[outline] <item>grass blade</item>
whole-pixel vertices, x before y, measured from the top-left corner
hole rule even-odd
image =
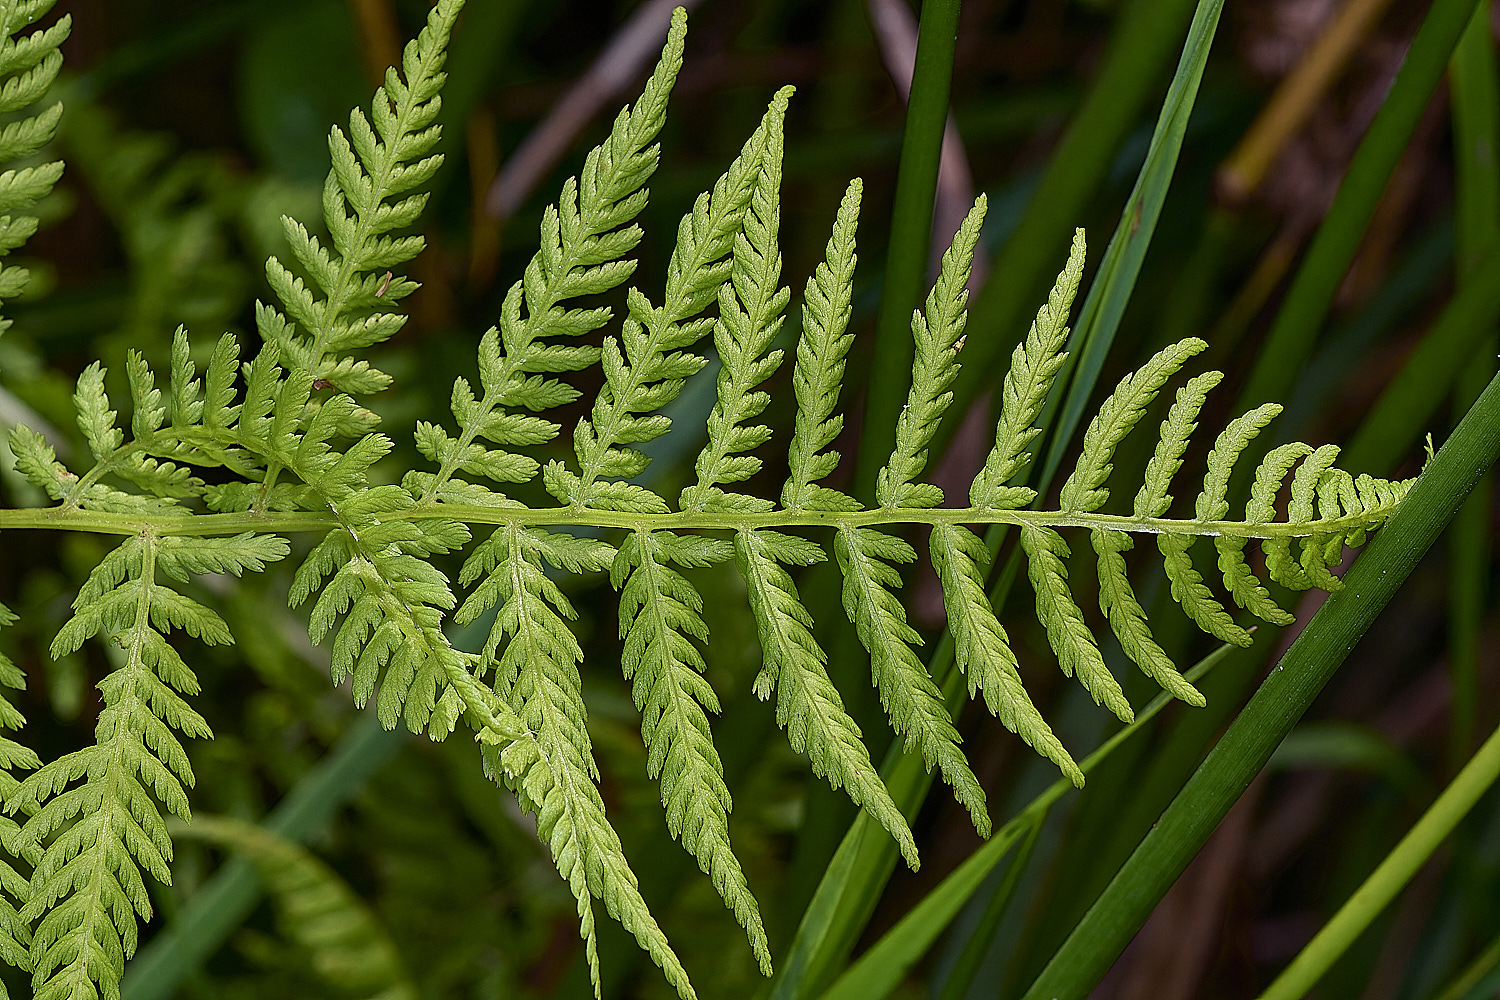
[[[1358,148],[1328,212],[1288,292],[1234,411],[1238,412],[1281,397],[1307,361],[1340,284],[1356,252],[1393,169],[1403,153],[1461,35],[1475,9],[1474,0],[1435,0],[1414,38],[1387,97]]]
[[[228,862],[179,910],[174,921],[147,943],[127,966],[121,990],[122,1000],[165,1000],[206,961],[253,910],[263,889],[254,865],[241,857]],[[404,742],[404,732],[386,732],[373,711],[362,713],[351,723],[333,749],[301,779],[261,823],[265,829],[285,839],[300,842],[320,827],[379,767],[391,759]]]
[[[998,864],[1009,854],[1011,846],[1023,837],[1036,834],[1053,804],[1074,787],[1067,778],[1059,778],[995,833],[991,838],[937,885],[822,995],[823,1000],[878,1000],[889,995],[938,938]],[[1137,733],[1174,699],[1162,693],[1137,715],[1135,722],[1121,729],[1079,764],[1086,773],[1100,764],[1123,743]],[[1225,644],[1194,666],[1185,674],[1190,682],[1204,676],[1234,648]],[[1006,876],[1012,890],[1024,864],[1024,850]],[[1003,885],[997,896],[1009,896]]]
[[[948,111],[960,0],[926,0],[921,9],[916,57],[897,180],[883,293],[878,317],[858,465],[856,495],[865,500],[872,495],[876,474],[891,447],[898,414],[907,395],[914,348],[911,332],[911,314],[921,303],[928,270],[935,196]]]
[[[1300,1000],[1406,885],[1500,775],[1500,729],[1496,730],[1409,832],[1263,994],[1261,1000]]]
[[[1037,492],[1044,494],[1081,418],[1133,292],[1175,170],[1223,6],[1222,0],[1200,0],[1158,120],[1144,164],[1069,338],[1067,364],[1054,385],[1052,407],[1061,399],[1061,386],[1068,385],[1060,422],[1052,429],[1050,447]],[[1049,410],[1044,408],[1041,426],[1050,426]]]

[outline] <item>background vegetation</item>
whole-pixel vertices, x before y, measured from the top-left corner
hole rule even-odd
[[[1391,86],[1419,23],[1467,25],[1473,5],[1409,0],[1270,0],[1225,8],[1150,251],[1098,378],[1105,387],[1170,341],[1199,334],[1229,378],[1206,422],[1222,427],[1235,396],[1287,400],[1282,435],[1345,443],[1348,467],[1397,478],[1416,474],[1426,431],[1441,442],[1492,372],[1500,282],[1489,241],[1500,228],[1493,32],[1483,3],[1442,84]],[[240,644],[199,652],[200,708],[218,738],[193,744],[195,826],[175,859],[176,885],[154,888],[156,932],[208,897],[227,941],[200,934],[201,964],[178,997],[364,996],[582,998],[588,989],[572,900],[522,814],[484,779],[466,739],[436,745],[378,731],[327,683],[327,658],[283,600],[291,569],[276,569],[215,595]],[[0,345],[0,423],[46,424],[73,447],[72,380],[96,356],[118,373],[128,346],[163,364],[173,329],[251,331],[267,253],[281,252],[280,213],[316,219],[330,127],[367,95],[426,12],[420,0],[74,0],[60,150],[70,167],[26,252],[37,278]],[[1255,997],[1382,860],[1499,720],[1490,497],[1482,487],[1179,880],[1100,988],[1109,998]],[[976,192],[990,197],[969,335],[998,363],[1042,298],[1076,224],[1091,233],[1090,275],[1135,185],[1194,6],[1181,0],[968,0],[958,20],[950,134],[935,216],[944,243]],[[447,162],[435,181],[411,322],[377,362],[397,380],[380,402],[389,428],[438,411],[533,249],[540,212],[644,75],[610,47],[639,5],[608,0],[472,0],[455,37],[443,116]],[[799,87],[788,118],[782,247],[793,280],[812,272],[848,176],[866,178],[850,381],[885,406],[875,341],[905,113],[899,67],[910,65],[917,21],[903,0],[709,0],[698,5],[645,216],[641,274],[662,274],[678,217],[731,158],[781,82]],[[907,996],[1020,996],[1140,840],[1322,596],[1296,607],[1299,623],[1220,663],[1202,683],[1207,709],[1169,708],[1058,803],[1018,846],[1020,863],[996,868],[898,988]],[[725,704],[715,732],[736,804],[731,827],[780,965],[853,813],[845,798],[811,777],[776,732],[771,709],[749,695],[760,652],[732,567],[702,577],[712,638],[709,673]],[[704,997],[750,997],[766,989],[732,916],[666,833],[619,662],[612,591],[570,594],[583,616],[585,688],[606,800],[652,907]],[[1500,800],[1492,792],[1322,980],[1321,997],[1493,997],[1500,952]],[[0,599],[22,617],[0,640],[27,675],[25,741],[48,760],[91,741],[106,654],[93,646],[55,663],[45,649],[106,543],[87,536],[11,531],[0,568]],[[895,870],[855,939],[866,949],[980,846],[964,811],[939,793],[916,816],[922,871]],[[985,712],[960,719],[967,752],[1001,822],[1043,790],[1055,774]],[[1023,612],[1011,628],[1029,688],[1079,758],[1115,725],[1053,671],[1042,629]],[[653,472],[666,489],[684,484],[711,395],[703,381],[678,401],[682,431],[659,441]],[[611,923],[602,944],[607,997],[666,996],[671,988]],[[834,674],[878,761],[889,736],[861,657],[834,656]],[[1183,665],[1215,649],[1172,609],[1156,615],[1158,637]],[[923,568],[906,585],[916,623],[935,638],[944,623],[938,587]],[[965,482],[983,458],[975,423],[949,429],[948,482]],[[263,898],[241,872],[237,898],[212,878],[232,847],[270,873]],[[7,508],[39,501],[4,462],[0,488]],[[1260,114],[1297,96],[1306,111],[1279,134]],[[1117,461],[1123,481],[1138,482],[1147,444]],[[133,971],[125,996],[166,995]],[[1423,52],[1439,70],[1454,49],[1439,40]],[[592,105],[571,88],[582,77],[600,92]]]

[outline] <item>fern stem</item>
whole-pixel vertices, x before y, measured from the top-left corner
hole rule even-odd
[[[560,525],[612,529],[740,531],[788,527],[868,527],[903,524],[934,525],[992,524],[1060,528],[1098,529],[1153,534],[1289,539],[1366,527],[1380,518],[1368,514],[1294,523],[1180,520],[1099,513],[965,508],[893,508],[848,512],[780,509],[759,513],[733,512],[648,513],[559,507],[535,509],[453,504],[438,504],[382,514],[383,521],[451,520],[473,525],[539,527]],[[136,535],[147,527],[163,536],[218,536],[244,533],[273,534],[326,531],[344,524],[337,513],[299,512],[199,514],[146,519],[138,514],[55,508],[0,509],[0,531],[34,529],[67,530],[116,535]]]

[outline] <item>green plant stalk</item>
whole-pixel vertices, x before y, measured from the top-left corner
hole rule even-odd
[[[1173,883],[1433,543],[1475,485],[1500,455],[1500,381],[1497,377],[1488,387],[1416,482],[1406,500],[1344,577],[1344,590],[1332,595],[1311,621],[1195,773],[1025,994],[1025,1000],[1082,1000],[1100,980]]]
[[[1454,124],[1458,272],[1462,284],[1477,282],[1475,271],[1486,251],[1500,242],[1500,176],[1494,167],[1500,150],[1500,87],[1488,5],[1479,5],[1452,57],[1449,75]],[[1453,687],[1450,757],[1453,768],[1467,757],[1474,737],[1477,693],[1478,630],[1485,609],[1490,547],[1489,529],[1490,489],[1487,481],[1480,484],[1455,521],[1450,537],[1449,658]],[[1455,386],[1454,405],[1459,414],[1471,404],[1494,369],[1496,339],[1493,321]]]
[[[943,140],[948,114],[960,0],[925,0],[921,10],[917,48],[897,179],[883,291],[877,324],[856,477],[856,496],[872,497],[876,476],[892,447],[897,418],[908,391],[914,350],[911,329],[912,313],[921,303],[928,272],[932,239],[932,225]]]
[[[969,935],[959,956],[943,984],[938,1000],[962,1000],[968,993],[993,943],[1031,859],[1037,842],[1044,828],[1044,824],[1038,823],[1032,826],[1024,841],[1017,850],[999,884],[986,902],[984,910]]]
[[[1261,1000],[1300,1000],[1404,887],[1500,775],[1500,729],[1496,730],[1410,831],[1262,995]]]
[[[165,1000],[209,958],[254,909],[263,889],[254,864],[240,857],[226,862],[214,876],[182,906],[171,923],[151,939],[128,965],[121,987],[121,1000]],[[262,827],[290,841],[305,842],[404,744],[406,733],[384,731],[373,709],[357,716],[327,755],[307,772],[262,822]]]
[[[822,996],[823,1000],[878,1000],[890,994],[947,927],[1020,837],[1036,834],[1053,805],[1074,787],[1067,778],[1057,779],[937,885],[828,989]],[[1144,727],[1174,699],[1164,692],[1152,700],[1130,725],[1123,727],[1079,764],[1087,774]],[[1225,644],[1200,661],[1184,675],[1192,682],[1203,676],[1236,647]],[[1006,876],[1018,878],[1024,863],[1018,859]],[[1003,888],[997,895],[1003,902],[1010,894]]]
[[[1434,0],[1411,44],[1390,91],[1356,151],[1333,202],[1310,247],[1280,309],[1235,410],[1241,411],[1280,397],[1308,359],[1337,290],[1354,257],[1390,175],[1402,155],[1431,96],[1443,76],[1450,58],[1476,7],[1474,0]]]
[[[953,386],[954,402],[933,447],[939,454],[974,399],[988,388],[991,374],[1026,332],[1027,311],[1033,308],[1049,279],[1048,262],[1063,252],[1076,221],[1082,218],[1125,137],[1136,124],[1165,66],[1169,64],[1196,6],[1193,0],[1131,0],[1123,5],[1097,77],[1058,146],[1019,223],[993,261],[989,277],[972,304],[963,365]]]

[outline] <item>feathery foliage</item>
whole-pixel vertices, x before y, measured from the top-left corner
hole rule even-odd
[[[836,558],[844,600],[893,731],[949,784],[982,836],[991,832],[985,797],[942,694],[916,651],[924,643],[897,594],[916,551],[907,534],[925,528],[959,667],[990,712],[1080,786],[1084,775],[1026,692],[1016,655],[985,590],[992,554],[976,528],[1016,526],[1041,621],[1062,670],[1124,721],[1135,717],[1069,584],[1064,529],[1087,528],[1098,559],[1100,609],[1127,654],[1168,693],[1195,706],[1205,702],[1156,642],[1125,567],[1134,533],[1156,534],[1173,595],[1202,630],[1230,643],[1251,639],[1193,566],[1192,543],[1212,535],[1226,591],[1238,606],[1273,624],[1289,621],[1244,558],[1249,539],[1261,539],[1270,580],[1292,588],[1340,586],[1329,568],[1391,513],[1409,485],[1339,471],[1334,447],[1280,446],[1261,461],[1242,520],[1228,520],[1234,465],[1280,409],[1267,404],[1229,423],[1212,450],[1192,518],[1171,518],[1171,488],[1218,373],[1198,374],[1176,393],[1130,514],[1103,513],[1117,448],[1180,369],[1206,345],[1193,337],[1169,346],[1120,382],[1093,418],[1056,510],[1025,509],[1039,498],[1023,481],[1043,404],[1059,373],[1086,250],[1082,231],[1004,380],[993,447],[960,508],[924,477],[962,359],[969,278],[987,207],[981,196],[958,229],[923,308],[914,312],[912,382],[872,503],[823,484],[835,472],[862,185],[852,181],[839,206],[824,259],[806,285],[791,382],[797,405],[784,482],[756,493],[774,436],[766,414],[788,308],[779,241],[784,123],[792,89],[778,92],[737,158],[681,219],[659,303],[633,284],[618,330],[609,306],[576,303],[629,281],[660,132],[685,48],[686,14],[678,10],[655,72],[541,218],[539,248],[476,348],[477,384],[459,377],[451,394],[452,427],[418,421],[414,444],[432,467],[396,478],[380,465],[394,449],[364,397],[391,383],[358,353],[395,335],[415,283],[395,273],[423,249],[417,223],[436,169],[445,48],[463,3],[439,0],[370,106],[333,131],[323,205],[328,247],[292,218],[284,227],[300,275],[272,257],[266,271],[280,304],[257,309],[262,348],[244,364],[235,337],[221,336],[200,376],[185,329],[175,335],[165,389],[138,352],[126,358],[131,426],[119,427],[100,363],[84,370],[73,401],[93,463],[71,472],[39,433],[20,428],[10,438],[19,469],[54,502],[46,523],[125,536],[90,574],[51,650],[60,657],[97,638],[112,650],[94,744],[45,763],[14,741],[0,740],[5,808],[0,843],[32,876],[0,863],[1,959],[33,971],[37,997],[113,996],[150,906],[145,879],[171,882],[172,843],[162,809],[186,821],[193,778],[182,738],[211,735],[189,700],[198,685],[171,633],[218,645],[232,640],[223,618],[176,587],[199,575],[258,571],[292,551],[283,534],[320,534],[292,576],[291,604],[310,603],[309,638],[331,641],[331,674],[361,706],[373,697],[381,723],[445,740],[463,721],[479,743],[485,770],[529,811],[574,899],[594,989],[600,989],[596,903],[626,928],[684,998],[695,991],[643,896],[601,795],[566,576],[605,574],[619,594],[620,667],[639,710],[647,776],[658,783],[668,829],[708,874],[767,975],[773,964],[758,902],[730,839],[731,796],[711,721],[721,702],[706,673],[713,649],[694,572],[733,560],[743,581],[764,664],[752,686],[813,770],[877,819],[916,868],[917,845],[830,673],[792,570]],[[639,478],[651,460],[639,447],[672,429],[663,409],[707,363],[698,345],[711,335],[721,366],[694,481],[673,502]],[[17,43],[10,34],[47,4],[6,6],[0,101],[13,111],[39,99],[55,72],[66,21]],[[300,881],[278,888],[300,936],[350,902],[315,860],[285,855]],[[560,434],[555,412],[581,395],[563,376],[597,366],[603,385],[573,429],[571,463],[537,451]],[[0,211],[18,210],[57,179],[58,165],[0,175]],[[61,113],[54,108],[5,130],[0,146],[12,157],[40,149]],[[195,834],[279,858],[288,850],[221,823]],[[458,648],[446,628],[492,620],[478,652]],[[511,493],[537,476],[559,506],[531,508]],[[0,300],[16,294],[25,274],[0,269]],[[465,553],[455,585],[440,567],[446,553]],[[0,658],[0,685],[20,687],[19,671]],[[1275,498],[1291,472],[1291,504],[1279,518]],[[18,728],[21,716],[0,700],[0,727]]]

